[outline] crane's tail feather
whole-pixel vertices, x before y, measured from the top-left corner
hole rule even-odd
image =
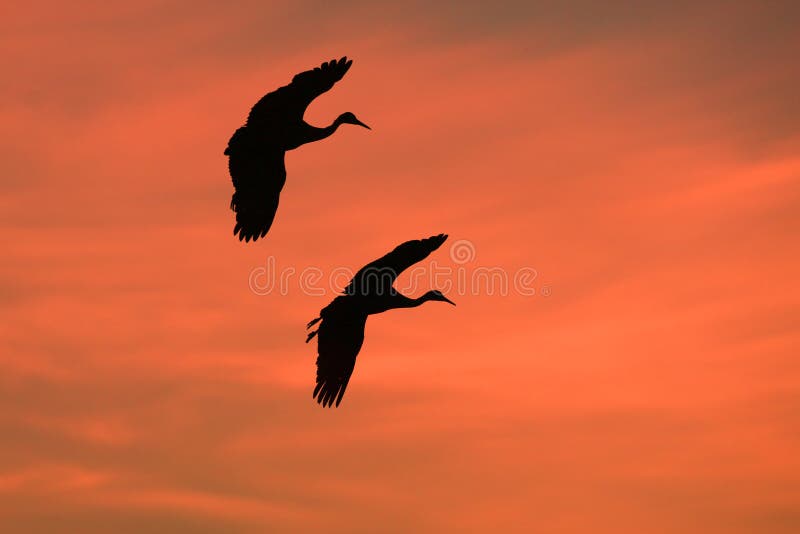
[[[307,328],[310,328],[316,324],[321,320],[321,317],[318,317],[314,319],[307,324]]]
[[[308,335],[306,342],[307,344],[312,339],[318,334],[318,330],[311,331]]]

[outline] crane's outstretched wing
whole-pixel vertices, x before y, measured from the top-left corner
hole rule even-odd
[[[432,252],[440,247],[448,237],[445,233],[423,239],[408,241],[396,247],[393,251],[363,267],[356,274],[345,289],[344,293],[350,295],[385,295],[393,291],[392,286],[398,275],[412,265],[424,259]]]
[[[264,237],[272,225],[278,205],[280,193],[285,183],[286,175],[283,150],[258,145],[255,134],[245,126],[237,130],[231,138],[225,152],[229,157],[229,170],[235,190],[231,202],[231,208],[236,214],[236,223],[233,233],[246,242]]]
[[[363,342],[367,315],[352,313],[348,311],[338,312],[334,309],[329,311],[325,309],[322,314],[322,321],[317,332],[312,332],[308,338],[308,342],[318,333],[318,349],[316,386],[313,392],[313,396],[322,407],[339,406],[355,366],[356,357],[359,352]]]
[[[318,96],[331,89],[336,82],[341,80],[352,64],[352,60],[343,57],[338,60],[334,59],[315,68],[295,75],[291,83],[265,95],[253,106],[248,116],[247,124],[252,126],[284,120],[301,121],[308,105]]]

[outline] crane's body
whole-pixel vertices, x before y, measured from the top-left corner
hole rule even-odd
[[[353,124],[369,128],[349,112],[342,113],[328,127],[316,127],[305,122],[303,118],[306,108],[316,97],[330,89],[349,69],[352,62],[345,57],[338,60],[331,60],[314,69],[296,75],[290,84],[265,95],[251,109],[245,125],[237,129],[230,139],[224,154],[229,156],[229,170],[235,190],[231,202],[231,209],[237,214],[234,234],[246,242],[264,237],[271,227],[278,205],[279,197],[286,179],[284,160],[285,151],[331,136],[341,124]]]
[[[362,268],[353,278],[343,294],[338,296],[320,312],[320,316],[308,323],[308,329],[321,321],[320,328],[309,333],[306,342],[318,336],[317,382],[313,395],[322,406],[339,405],[354,368],[356,357],[363,343],[365,327],[368,316],[394,309],[417,307],[428,301],[443,301],[455,305],[439,291],[431,290],[417,298],[410,298],[397,292],[392,285],[401,272],[426,257],[446,240],[447,235],[442,234],[425,239],[410,241],[402,244],[386,255]]]

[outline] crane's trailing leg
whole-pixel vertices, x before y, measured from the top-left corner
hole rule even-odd
[[[307,325],[307,329],[310,328],[316,324],[321,320],[321,317],[318,317],[308,323]],[[307,343],[317,335],[318,331],[319,330],[315,330],[311,332],[308,335],[306,342]]]

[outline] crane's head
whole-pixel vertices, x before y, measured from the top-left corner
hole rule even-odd
[[[368,129],[372,129],[369,126],[358,120],[354,114],[350,112],[346,112],[341,114],[338,118],[339,123],[359,125]]]
[[[441,301],[449,303],[455,306],[455,303],[450,300],[443,295],[440,291],[436,290],[432,290],[424,295],[424,300],[437,301]]]

